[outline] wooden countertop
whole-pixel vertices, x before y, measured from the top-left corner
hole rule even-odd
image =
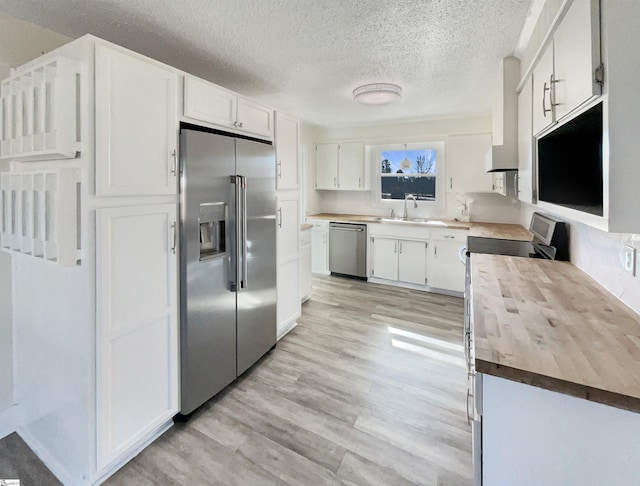
[[[313,225],[309,224],[300,224],[300,230],[303,231],[308,230],[313,228]]]
[[[529,241],[533,239],[533,235],[521,225],[515,224],[490,223],[478,222],[463,222],[447,220],[438,220],[434,219],[438,224],[417,223],[413,223],[417,226],[426,226],[436,228],[442,228],[468,230],[471,236]],[[381,223],[377,216],[373,216],[349,214],[325,213],[314,214],[307,217],[311,219],[318,219],[336,221],[368,223]],[[411,222],[403,222],[402,225],[411,225]],[[395,224],[391,222],[387,224]]]
[[[480,372],[536,386],[628,410],[640,412],[640,317],[622,303],[582,271],[570,263],[537,259],[478,254],[471,255],[472,311],[476,370]]]

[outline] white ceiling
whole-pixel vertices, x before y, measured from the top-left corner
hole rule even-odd
[[[46,0],[0,0],[0,11],[72,37],[90,33],[147,55],[319,125],[347,125],[399,120],[484,115],[490,112],[491,87],[501,58],[514,52],[532,0]],[[357,86],[373,82],[387,82],[402,85],[403,96],[400,102],[385,106],[362,106],[353,102],[351,92]]]

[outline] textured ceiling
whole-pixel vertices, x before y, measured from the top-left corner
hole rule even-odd
[[[491,87],[501,58],[513,53],[532,0],[45,0],[0,0],[0,11],[72,37],[90,33],[147,55],[319,125],[343,125],[387,121],[489,114]],[[385,106],[362,106],[353,102],[351,92],[357,86],[373,82],[387,82],[402,85],[403,96],[400,102]]]

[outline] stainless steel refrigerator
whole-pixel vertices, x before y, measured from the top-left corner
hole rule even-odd
[[[191,126],[182,126],[180,131],[181,241],[180,259],[181,391],[181,415],[189,414],[240,376],[276,344],[276,238],[275,157],[273,145],[263,142],[203,131]]]

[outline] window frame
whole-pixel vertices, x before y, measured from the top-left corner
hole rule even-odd
[[[375,145],[370,146],[371,190],[371,206],[377,208],[392,209],[396,210],[404,206],[404,200],[392,199],[382,199],[381,194],[382,173],[381,170],[381,154],[385,151],[414,150],[436,150],[435,180],[436,196],[435,201],[417,201],[418,206],[423,208],[444,209],[446,196],[445,155],[445,141],[426,141],[424,142],[400,143],[395,143]]]

